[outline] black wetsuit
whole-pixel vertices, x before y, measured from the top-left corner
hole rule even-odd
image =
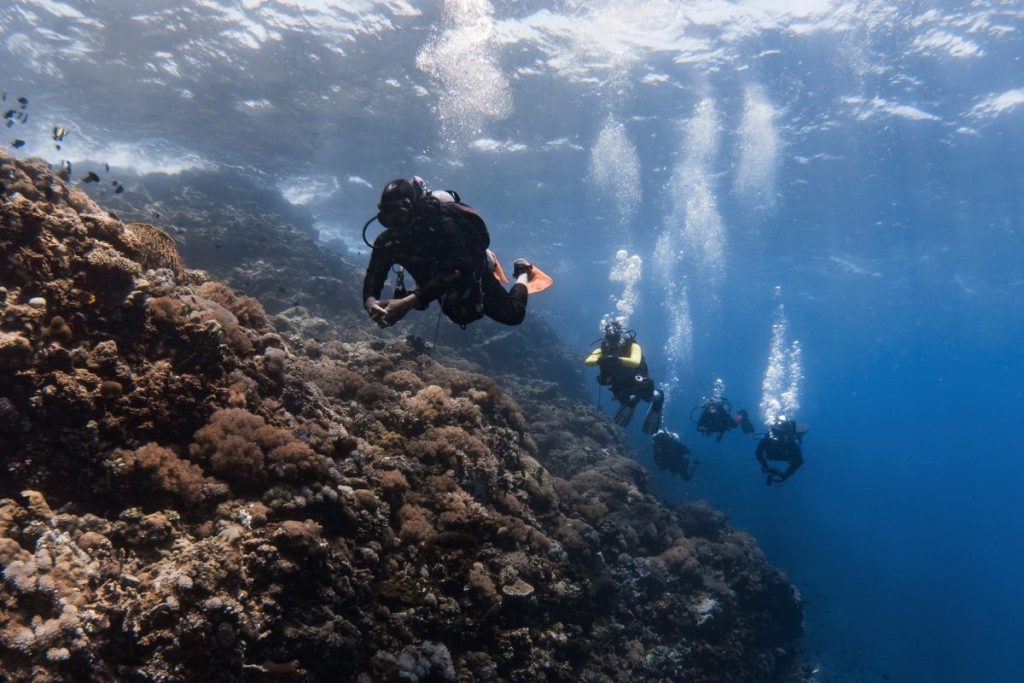
[[[415,293],[420,302],[419,308],[425,309],[431,301],[440,300],[443,312],[457,324],[465,325],[485,315],[503,324],[519,325],[525,317],[528,292],[525,285],[517,283],[507,292],[490,271],[486,253],[489,243],[489,236],[482,218],[467,205],[439,204],[421,212],[412,226],[405,228],[388,228],[376,238],[363,285],[363,301],[370,297],[379,298],[393,263],[402,266],[416,282]]]
[[[762,468],[762,472],[768,474],[767,484],[780,483],[793,475],[803,464],[801,444],[802,434],[797,432],[795,423],[787,422],[773,426],[757,445],[756,456]],[[783,472],[769,466],[767,461],[775,461],[786,462],[788,466],[787,470]]]
[[[652,439],[654,462],[659,469],[675,473],[679,475],[688,481],[693,477],[693,464],[688,457],[690,451],[687,446],[680,441],[676,435],[665,431],[660,431]]]
[[[709,437],[713,432],[718,434],[717,441],[721,441],[726,432],[736,427],[737,423],[729,413],[729,407],[722,401],[715,400],[705,404],[697,425],[697,431]]]
[[[637,367],[631,367],[622,362],[620,356],[628,357],[632,345],[636,341],[630,340],[624,349],[620,347],[613,348],[603,343],[601,357],[598,361],[599,372],[598,383],[602,385],[610,385],[610,389],[616,401],[624,405],[634,405],[640,400],[651,402],[654,396],[655,384],[649,377],[646,359],[642,357]]]

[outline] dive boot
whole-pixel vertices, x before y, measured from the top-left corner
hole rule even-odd
[[[532,279],[533,271],[533,265],[525,259],[520,258],[515,260],[513,263],[513,277],[518,278],[522,273],[527,273],[530,279]]]
[[[614,418],[616,424],[625,428],[628,426],[633,416],[635,406],[631,404],[623,404],[617,412]]]
[[[650,407],[644,419],[642,431],[646,434],[652,435],[658,432],[661,428],[664,400],[664,394],[660,391],[655,391]]]

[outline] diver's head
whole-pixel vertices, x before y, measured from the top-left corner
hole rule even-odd
[[[619,347],[624,343],[626,335],[621,322],[615,319],[611,319],[606,322],[604,326],[604,343],[610,347]]]
[[[414,219],[414,202],[417,196],[417,190],[414,184],[404,179],[397,179],[390,182],[383,190],[378,208],[377,220],[386,228],[404,228],[410,226]]]
[[[657,448],[664,448],[675,442],[679,442],[679,438],[677,434],[662,428],[652,436],[652,443]]]

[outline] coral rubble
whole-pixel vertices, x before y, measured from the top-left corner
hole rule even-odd
[[[597,412],[566,399],[556,383],[521,377],[514,399],[491,376],[441,362],[409,339],[350,337],[325,318],[330,334],[317,341],[302,323],[309,315],[269,315],[261,302],[186,266],[160,228],[120,222],[36,161],[18,162],[0,151],[0,539],[0,672],[10,681],[92,680],[613,681],[797,681],[802,612],[794,589],[764,559],[751,536],[731,529],[720,515],[701,504],[670,511],[651,496],[644,471],[630,460],[617,434]]]

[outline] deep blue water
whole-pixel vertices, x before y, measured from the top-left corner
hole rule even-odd
[[[12,0],[0,7],[0,89],[30,97],[31,121],[10,131],[28,143],[18,154],[109,161],[116,172],[232,168],[311,210],[323,233],[359,247],[358,231],[388,179],[419,174],[435,188],[454,187],[487,218],[500,257],[531,257],[557,280],[555,287],[530,301],[530,315],[546,316],[581,359],[624,291],[608,277],[620,248],[643,261],[629,322],[647,352],[653,376],[670,387],[666,425],[680,433],[703,462],[689,485],[652,472],[659,492],[670,502],[705,498],[758,538],[769,559],[787,572],[807,600],[808,655],[820,664],[822,681],[1024,681],[1016,640],[1024,627],[1022,463],[1024,296],[1024,70],[1024,4],[1012,1],[886,3],[875,0],[577,2],[301,0],[111,2]],[[800,342],[797,419],[810,424],[803,469],[782,487],[766,487],[753,457],[754,440],[733,432],[719,445],[696,434],[688,413],[721,377],[734,406],[759,411],[779,303],[785,305],[785,343]],[[634,424],[631,433],[640,461],[650,466],[650,450]],[[54,124],[71,132],[59,153],[48,136]]]

